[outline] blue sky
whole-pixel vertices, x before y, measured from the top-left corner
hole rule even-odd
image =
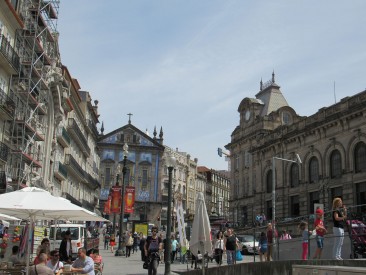
[[[243,0],[114,0],[107,1],[87,0],[73,1],[61,1],[60,5],[58,25],[61,59],[74,78],[78,79],[82,89],[90,92],[93,99],[99,100],[100,121],[104,121],[105,134],[128,123],[127,113],[133,113],[132,124],[142,130],[148,129],[151,136],[155,125],[158,130],[163,127],[165,144],[189,153],[194,158],[198,158],[199,164],[215,169],[227,169],[227,161],[217,156],[217,147],[222,147],[231,141],[231,133],[239,123],[238,106],[244,97],[255,97],[262,77],[264,82],[270,79],[273,69],[276,75],[276,81],[289,104],[300,115],[311,115],[319,109],[343,98],[366,90],[366,15],[366,0],[343,1],[339,0],[302,0],[253,1]]]

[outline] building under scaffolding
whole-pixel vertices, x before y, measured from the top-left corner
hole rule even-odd
[[[80,91],[80,87],[76,79],[72,78],[67,68],[62,64],[58,47],[57,23],[60,0],[2,0],[0,4],[0,141],[0,193],[19,189],[25,186],[36,186],[47,190],[56,195],[65,197],[91,210],[98,204],[99,183],[98,179],[99,163],[99,158],[95,151],[98,134],[96,126],[98,122],[97,103],[93,106],[89,93]]]

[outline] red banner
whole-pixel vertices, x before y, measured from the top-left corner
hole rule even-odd
[[[110,214],[111,206],[111,196],[109,195],[107,200],[104,205],[104,211],[102,211],[106,214]]]
[[[112,195],[111,206],[110,212],[113,213],[120,213],[121,211],[121,206],[122,202],[121,197],[121,193],[122,187],[120,186],[113,186],[112,188],[111,197]]]
[[[126,186],[125,191],[125,207],[124,212],[127,213],[133,213],[134,211],[135,193],[135,187],[131,186]]]

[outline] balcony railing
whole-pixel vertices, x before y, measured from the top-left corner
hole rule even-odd
[[[10,151],[8,146],[2,142],[0,142],[0,160],[5,161],[3,162],[7,162],[8,161],[9,151]]]
[[[65,148],[70,146],[71,139],[69,135],[64,127],[59,127],[57,130],[57,139],[60,144]]]
[[[4,35],[0,35],[0,51],[2,54],[8,61],[16,72],[18,72],[20,63],[19,57],[13,48],[10,43]]]
[[[65,165],[69,166],[79,178],[83,181],[85,181],[85,173],[81,166],[78,163],[71,154],[66,154],[65,159]]]
[[[8,120],[10,120],[14,117],[15,109],[15,104],[13,100],[0,88],[0,111],[3,115],[1,116]]]
[[[5,171],[0,171],[0,190],[6,190],[7,184],[6,180],[6,176]]]
[[[96,136],[98,136],[98,132],[97,128],[95,124],[92,120],[88,120],[88,126],[93,134]]]
[[[100,187],[100,185],[99,181],[93,178],[90,174],[86,173],[86,182],[90,188],[94,189],[94,190]]]
[[[65,180],[66,179],[68,175],[67,170],[65,165],[64,165],[60,162],[56,162],[54,166],[54,174],[57,178],[61,180]]]
[[[90,156],[90,153],[91,151],[87,143],[87,139],[84,136],[82,132],[76,122],[74,118],[69,118],[68,123],[68,129],[71,135],[72,134],[74,136],[75,140],[76,143],[78,144],[82,151],[86,156]]]

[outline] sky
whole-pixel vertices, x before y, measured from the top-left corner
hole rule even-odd
[[[329,106],[345,97],[354,95],[366,89],[366,15],[366,1],[362,0],[276,0],[111,0],[107,1],[93,0],[64,0],[60,2],[58,25],[61,61],[78,81],[82,90],[90,92],[92,100],[99,100],[100,122],[104,122],[104,135],[129,123],[127,113],[132,113],[131,123],[142,131],[147,129],[151,137],[155,126],[158,132],[163,128],[165,145],[190,154],[192,159],[198,157],[198,165],[218,170],[228,169],[228,162],[217,155],[217,147],[223,147],[231,141],[231,134],[239,122],[238,106],[245,97],[255,98],[262,78],[264,83],[271,79],[271,73],[275,72],[276,81],[289,105],[301,116],[308,116],[317,112],[320,108]]]

